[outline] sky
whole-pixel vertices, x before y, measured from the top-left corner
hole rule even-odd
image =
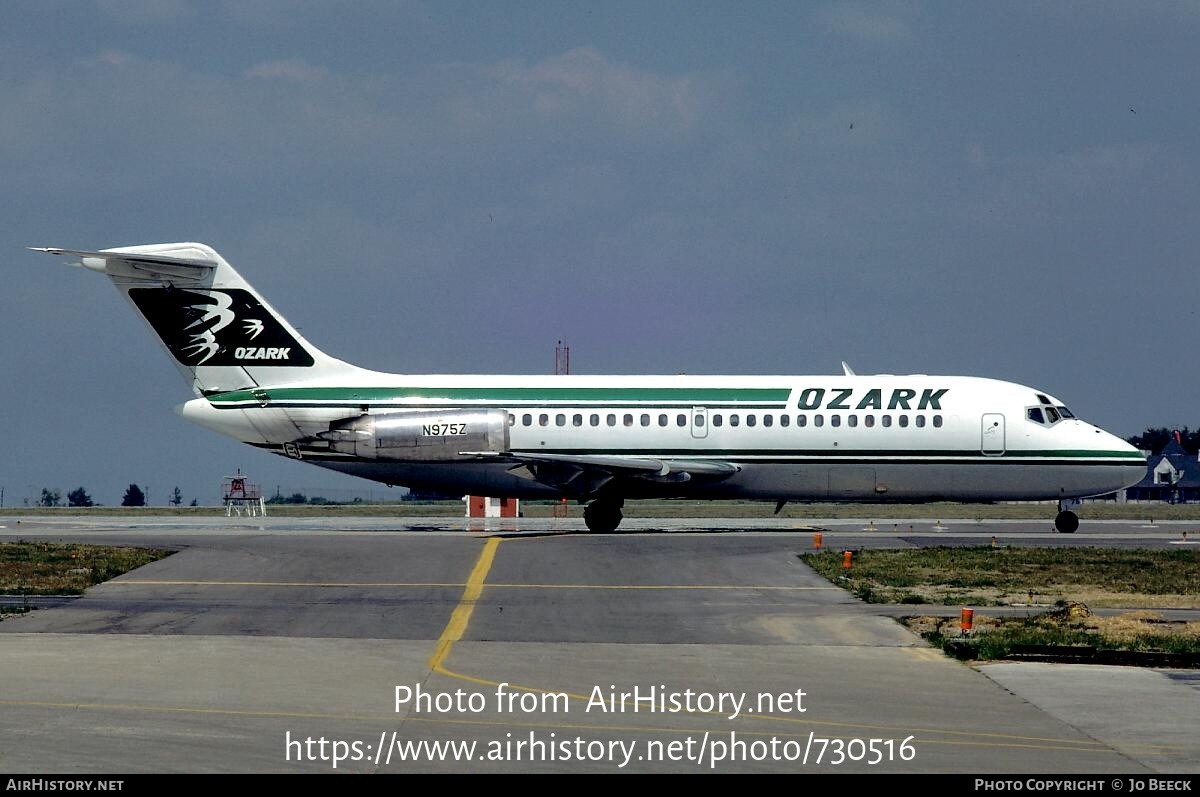
[[[149,487],[151,503],[162,503],[177,485],[187,501],[215,502],[221,478],[239,467],[267,486],[332,492],[374,485],[272,456],[190,425],[172,411],[191,393],[155,339],[107,280],[23,247],[99,248],[195,240],[213,245],[314,343],[329,353],[373,369],[405,373],[552,373],[556,340],[570,343],[572,373],[829,374],[845,359],[857,372],[985,375],[1038,387],[1061,398],[1079,415],[1125,437],[1150,426],[1200,426],[1195,340],[1200,204],[1199,4],[1183,2],[930,3],[920,2],[331,2],[143,0],[9,0],[0,32],[0,256],[7,284],[0,291],[0,483],[7,508],[50,488],[85,487],[99,503],[117,504],[129,482]]]

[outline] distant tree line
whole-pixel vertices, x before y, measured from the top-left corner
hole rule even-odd
[[[277,493],[266,500],[266,504],[281,505],[279,504],[292,505],[334,505],[338,503],[320,496],[307,497],[302,493],[296,492],[287,496]],[[361,499],[355,499],[355,502],[361,502]]]
[[[81,486],[67,493],[67,507],[92,507],[97,505],[84,487]],[[146,506],[146,495],[144,490],[135,484],[130,484],[124,494],[121,505],[127,507]],[[56,488],[42,488],[40,496],[35,504],[42,507],[62,507],[62,491]],[[183,497],[180,488],[176,486],[168,500],[170,504],[177,507],[183,503]],[[190,506],[198,506],[197,499],[192,499]]]
[[[1128,442],[1139,449],[1150,451],[1152,455],[1158,455],[1174,438],[1175,432],[1178,431],[1183,448],[1189,453],[1195,454],[1200,452],[1200,430],[1190,431],[1187,426],[1177,430],[1169,429],[1164,427],[1148,428],[1141,434],[1127,438]]]

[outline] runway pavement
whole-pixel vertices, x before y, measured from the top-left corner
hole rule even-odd
[[[1117,694],[1106,694],[1075,667],[1005,664],[974,669],[940,655],[888,617],[818,577],[798,560],[819,527],[827,545],[846,547],[987,543],[1140,546],[1174,546],[1191,524],[1087,524],[1075,535],[1054,535],[1048,523],[914,520],[885,525],[854,521],[626,521],[623,534],[597,536],[579,532],[580,520],[469,521],[453,519],[134,518],[0,518],[0,539],[56,539],[171,547],[179,553],[99,586],[71,603],[0,622],[0,735],[0,767],[11,772],[324,771],[360,771],[700,771],[1081,772],[1194,771],[1200,764],[1194,725],[1200,692],[1186,674],[1151,671],[1108,679]],[[635,687],[666,704],[620,700]],[[445,742],[476,746],[451,749],[404,745]],[[703,711],[671,711],[673,699]]]

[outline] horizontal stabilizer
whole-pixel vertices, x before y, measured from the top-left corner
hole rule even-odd
[[[60,256],[79,258],[78,265],[114,277],[155,280],[167,279],[200,281],[209,276],[219,263],[200,250],[192,248],[181,248],[169,254],[118,250],[88,251],[46,247],[28,247],[32,250]]]

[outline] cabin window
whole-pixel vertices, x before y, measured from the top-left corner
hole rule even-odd
[[[696,414],[694,417],[694,425],[698,428],[705,426],[705,419],[704,415],[700,414]]]
[[[608,414],[606,418],[607,425],[611,427],[616,426],[616,414]]]
[[[669,417],[665,414],[660,414],[658,419],[658,423],[660,427],[666,427],[669,422]]]
[[[714,414],[712,417],[712,425],[715,427],[721,427],[723,424],[723,416],[720,414]]]
[[[685,427],[687,424],[687,416],[684,414],[678,414],[676,419],[678,427]],[[697,416],[698,418],[701,416]]]
[[[583,416],[580,414],[574,414],[572,418],[572,426],[579,427],[583,425]]]
[[[516,418],[514,414],[510,413],[509,412],[508,416],[508,426],[513,427],[516,422]]]
[[[852,414],[848,416],[848,427],[857,427],[858,423],[858,418],[856,414]]]
[[[544,427],[548,425],[549,421],[549,416],[546,414],[539,414],[539,425]]]
[[[763,427],[769,427],[773,426],[774,421],[773,416],[769,414],[765,414],[763,418]]]
[[[640,418],[640,423],[642,427],[648,427],[651,423],[651,419],[649,414],[642,414]]]
[[[737,427],[740,423],[740,416],[737,414],[731,414],[729,417],[729,423],[731,427]]]
[[[1044,424],[1044,417],[1041,408],[1035,407],[1027,409],[1027,418],[1031,421],[1040,424]]]
[[[864,426],[868,428],[873,428],[875,425],[875,420],[873,415],[865,415],[864,418]]]
[[[840,427],[841,423],[841,415],[834,415],[830,417],[830,427]]]
[[[757,421],[757,417],[753,414],[748,415],[746,420],[747,426],[752,427],[756,426]]]
[[[566,418],[565,414],[556,414],[556,425],[562,427],[560,426],[565,426],[566,422]]]
[[[780,415],[780,427],[788,427],[790,424],[790,416],[786,414]]]
[[[898,422],[900,427],[905,428],[909,427],[909,417],[905,415],[901,415]]]
[[[522,426],[528,426],[532,425],[532,416],[529,414],[524,414],[522,417]]]
[[[806,415],[797,415],[796,422],[797,427],[806,427],[808,419]]]
[[[889,415],[884,415],[881,419],[883,427],[887,428],[892,426],[892,417]]]
[[[590,414],[589,420],[590,426],[594,427],[599,426],[600,422],[600,418],[598,414]]]
[[[916,426],[919,428],[924,428],[926,425],[926,420],[925,416],[919,415],[915,419]]]
[[[813,425],[816,427],[822,427],[824,424],[824,416],[821,414],[816,414],[813,418]]]
[[[934,415],[932,420],[934,428],[941,428],[943,425],[943,416],[939,415]]]
[[[631,427],[634,425],[633,414],[625,414],[623,417],[623,425],[627,427]]]

